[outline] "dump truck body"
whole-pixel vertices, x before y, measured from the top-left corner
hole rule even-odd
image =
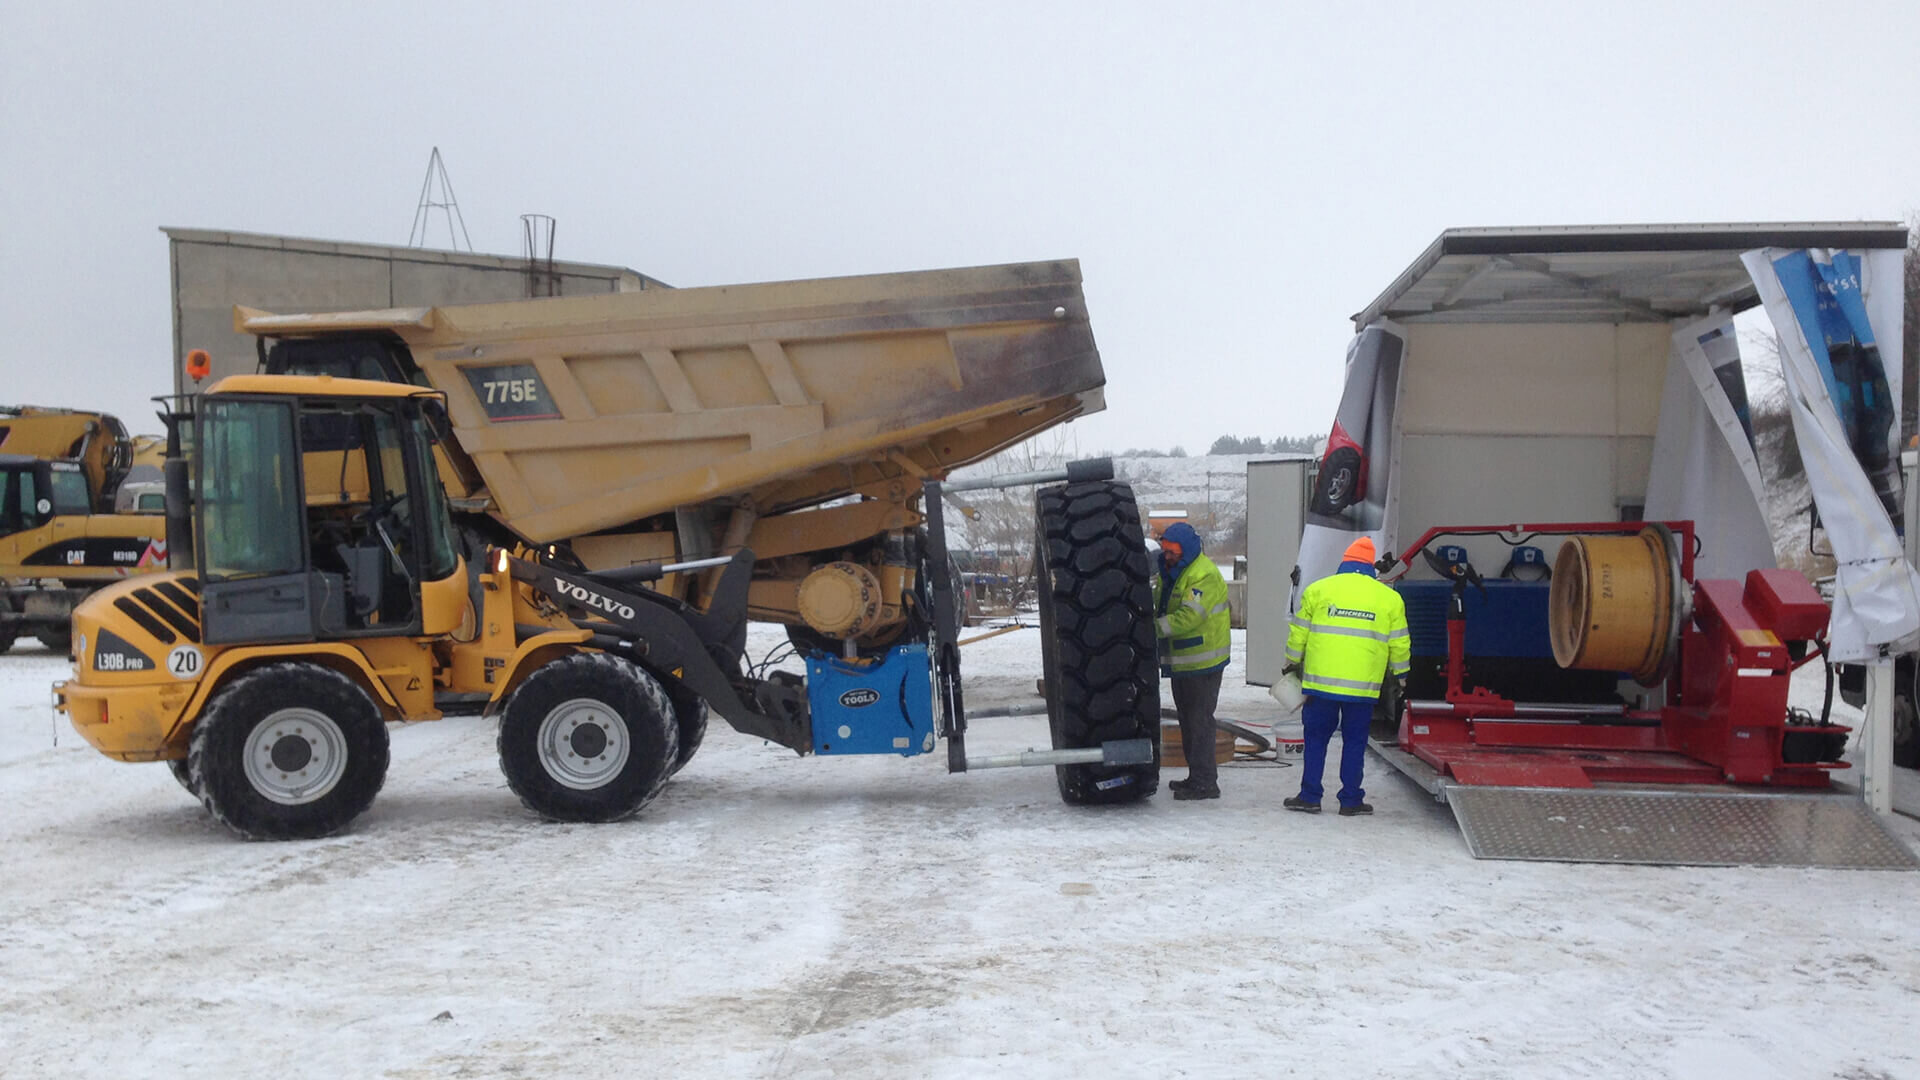
[[[1060,262],[379,312],[278,316],[241,310],[240,328],[276,339],[349,339],[373,332],[396,339],[425,382],[446,394],[454,434],[474,469],[467,492],[527,540],[540,543],[581,536],[715,499],[749,499],[766,515],[804,507],[922,473],[944,474],[1083,412],[1100,409],[1103,379],[1082,296],[1077,262]]]
[[[837,632],[805,616],[804,581],[830,562],[861,563],[885,596],[879,617],[857,624],[865,639],[893,636],[908,619],[915,564],[910,532],[921,525],[920,485],[1103,404],[1101,369],[1074,261],[390,311],[287,316],[237,309],[236,327],[268,339],[266,371],[411,381],[444,392],[451,437],[441,468],[456,508],[485,515],[518,541],[567,544],[587,567],[597,569],[750,547],[763,563],[750,601],[756,617]],[[671,578],[659,587],[695,600],[700,589]]]

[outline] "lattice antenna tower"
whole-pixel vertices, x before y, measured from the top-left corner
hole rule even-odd
[[[432,212],[438,210],[443,214],[448,228],[451,250],[465,250],[472,253],[473,248],[440,151],[434,146],[431,153],[408,242],[408,247],[423,247],[427,245]]]

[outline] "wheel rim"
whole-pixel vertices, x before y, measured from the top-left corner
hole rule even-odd
[[[302,805],[322,798],[337,785],[345,771],[348,755],[345,736],[333,719],[311,708],[293,707],[275,711],[256,725],[248,737],[244,752],[245,775],[254,789],[265,798],[282,805]]]
[[[555,782],[574,790],[591,790],[606,785],[621,773],[629,757],[630,748],[625,726],[619,715],[604,702],[591,698],[577,698],[562,703],[550,711],[540,725],[537,741],[539,759],[546,772]]]

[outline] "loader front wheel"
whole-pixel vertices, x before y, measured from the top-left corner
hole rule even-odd
[[[1078,765],[1055,766],[1061,799],[1073,805],[1131,802],[1151,796],[1158,788],[1159,681],[1150,582],[1151,569],[1135,500],[1129,484],[1098,480],[1045,488],[1036,491],[1037,549],[1034,563],[1041,628],[1042,660],[1054,749],[1092,748],[1112,740],[1153,739],[1154,763],[1128,766]]]
[[[248,839],[309,839],[327,836],[343,828],[368,808],[383,784],[389,763],[389,741],[379,708],[361,687],[337,671],[308,662],[267,665],[239,677],[219,691],[194,726],[183,786],[195,793],[218,821]]]
[[[549,819],[573,822],[607,822],[629,817],[655,798],[678,761],[679,725],[669,694],[656,678],[631,662],[602,653],[575,653],[542,665],[515,689],[503,712],[498,747],[502,770],[511,788],[528,808]]]
[[[189,758],[184,758],[168,760],[166,763],[171,774],[183,789],[198,801],[200,793],[192,778]]]
[[[677,773],[687,765],[703,743],[709,721],[709,708],[704,700],[691,690],[681,685],[674,685],[668,692],[672,704],[678,732],[678,746],[670,776]]]

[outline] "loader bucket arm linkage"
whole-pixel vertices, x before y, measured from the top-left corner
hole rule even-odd
[[[575,624],[594,633],[589,645],[637,662],[660,677],[679,681],[700,696],[735,729],[806,754],[812,743],[806,693],[796,682],[749,680],[739,671],[744,643],[747,586],[756,561],[753,552],[742,549],[728,560],[709,610],[703,613],[676,599],[646,588],[628,589],[622,581],[655,577],[672,567],[640,568],[641,573],[610,572],[599,574],[566,571],[544,563],[509,557],[507,561],[514,580],[535,588],[572,614]]]

